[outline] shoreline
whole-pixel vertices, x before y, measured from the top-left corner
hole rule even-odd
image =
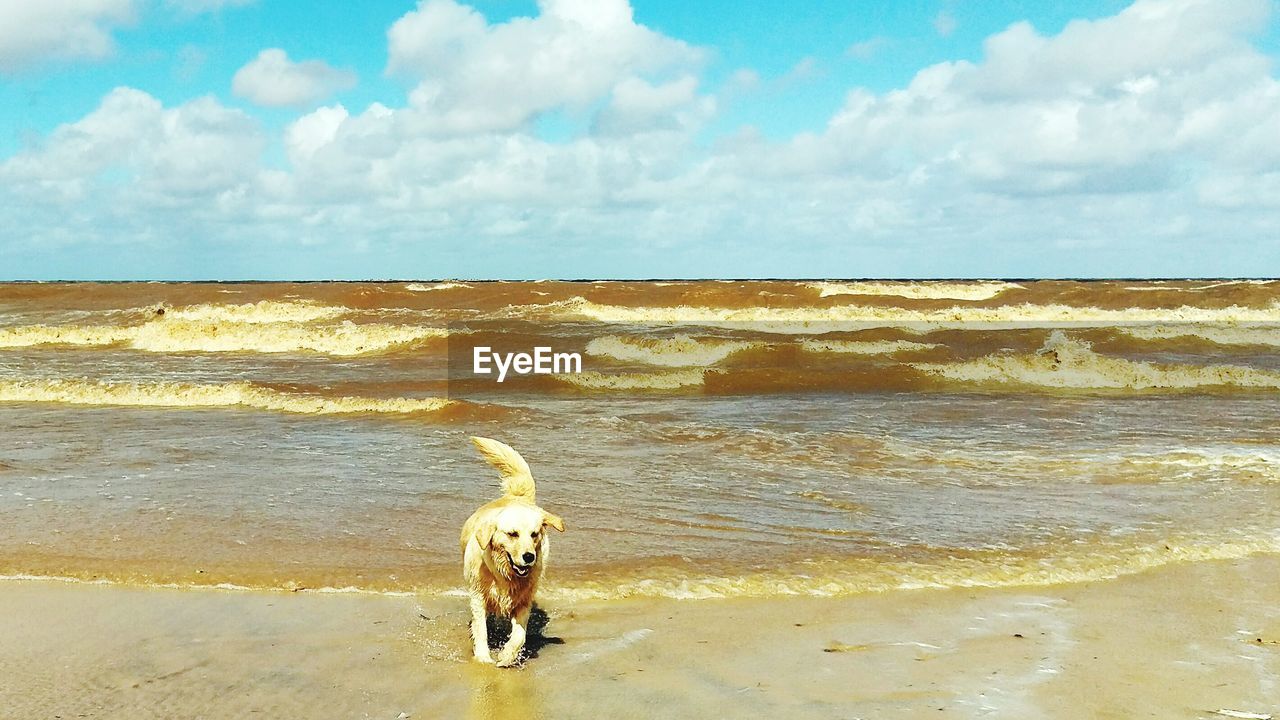
[[[0,588],[0,717],[243,717],[256,711],[284,717],[584,717],[605,714],[615,717],[918,717],[926,711],[957,717],[1211,717],[1218,708],[1255,713],[1280,713],[1280,612],[1271,601],[1280,589],[1280,554],[1178,564],[1105,581],[1033,587],[921,589],[831,598],[798,597],[679,600],[640,598],[605,601],[545,600],[545,629],[529,643],[535,654],[520,670],[504,671],[469,663],[465,604],[460,598],[312,592],[218,591],[12,580]]]
[[[1104,582],[1184,564],[1234,560],[1280,554],[1280,536],[1263,536],[1210,543],[1168,538],[1158,543],[1133,546],[1093,546],[1053,555],[991,551],[950,551],[932,558],[853,555],[812,557],[784,562],[772,568],[749,568],[735,575],[698,572],[689,557],[679,566],[652,558],[630,563],[626,571],[606,572],[613,564],[601,562],[594,566],[558,566],[538,596],[550,605],[631,600],[680,601],[740,599],[779,600],[791,598],[840,599],[895,592],[1018,589]],[[278,567],[235,573],[217,564],[198,562],[184,568],[160,563],[161,573],[138,564],[76,572],[39,572],[29,561],[26,568],[9,569],[0,555],[0,587],[7,583],[42,582],[122,588],[284,594],[340,594],[441,599],[467,597],[455,564],[379,568],[376,572],[358,573],[349,568],[309,577],[301,572],[283,581]]]

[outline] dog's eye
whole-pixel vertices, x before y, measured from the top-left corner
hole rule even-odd
[[[537,539],[539,532],[535,531],[531,534],[531,536],[533,539]]]
[[[519,534],[518,531],[511,531],[507,533],[511,538],[517,538]]]

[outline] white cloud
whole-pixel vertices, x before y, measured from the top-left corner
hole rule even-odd
[[[350,70],[336,69],[319,60],[292,62],[283,49],[271,48],[261,51],[255,59],[238,70],[233,77],[232,88],[235,94],[261,106],[272,107],[303,107],[317,103],[337,92],[355,87],[356,74]]]
[[[7,0],[0,3],[0,73],[9,73],[52,60],[102,59],[111,55],[116,48],[110,32],[115,28],[133,22],[135,9],[133,0]]]
[[[298,165],[314,156],[319,149],[333,142],[340,127],[350,117],[346,109],[341,104],[330,107],[322,107],[298,119],[286,129],[284,139],[286,148],[291,159]]]
[[[835,151],[827,160],[867,174],[921,172],[983,191],[1011,194],[1148,191],[1167,190],[1185,181],[1189,170],[1198,173],[1235,162],[1279,155],[1260,136],[1276,126],[1280,105],[1280,85],[1268,74],[1269,62],[1248,44],[1241,32],[1265,20],[1265,0],[1215,3],[1192,0],[1141,0],[1116,16],[1096,21],[1071,23],[1057,36],[1045,37],[1023,22],[987,39],[982,63],[944,63],[921,70],[906,88],[882,95],[854,90],[822,139]],[[1255,146],[1246,153],[1238,149],[1242,141]]]
[[[667,83],[655,86],[637,77],[622,81],[614,88],[609,102],[596,118],[596,131],[610,135],[623,135],[647,132],[673,131],[686,132],[697,128],[714,114],[716,102],[712,98],[698,96],[698,80],[690,75]]]
[[[564,107],[582,110],[609,94],[617,84],[629,78],[655,76],[671,70],[685,71],[698,62],[700,54],[689,46],[636,24],[627,0],[540,0],[540,15],[491,26],[476,10],[451,0],[421,0],[417,9],[398,20],[389,31],[389,71],[419,80],[410,98],[426,131],[449,133],[516,130],[540,113]]]
[[[242,186],[256,175],[265,143],[256,123],[242,112],[222,106],[214,98],[200,98],[168,110],[156,98],[136,89],[122,87],[109,92],[97,109],[78,122],[58,127],[43,144],[22,152],[0,165],[0,181],[40,201],[82,202],[98,191],[121,191],[164,206],[193,200],[203,204],[218,194]]]

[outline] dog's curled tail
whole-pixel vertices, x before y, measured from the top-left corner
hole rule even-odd
[[[506,496],[527,498],[530,502],[535,500],[535,485],[529,466],[519,453],[506,444],[492,439],[472,436],[471,440],[485,460],[499,471],[502,481],[502,490]]]

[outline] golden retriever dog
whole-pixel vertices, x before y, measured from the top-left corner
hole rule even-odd
[[[487,618],[490,614],[511,619],[511,634],[497,657],[498,667],[510,667],[517,663],[525,641],[527,625],[537,586],[548,561],[549,543],[546,527],[564,532],[563,520],[535,505],[535,484],[528,465],[518,452],[505,444],[488,438],[472,437],[472,441],[486,461],[500,472],[503,496],[477,509],[463,525],[460,541],[463,554],[463,572],[470,598],[471,628],[475,660],[493,664],[488,641]]]

